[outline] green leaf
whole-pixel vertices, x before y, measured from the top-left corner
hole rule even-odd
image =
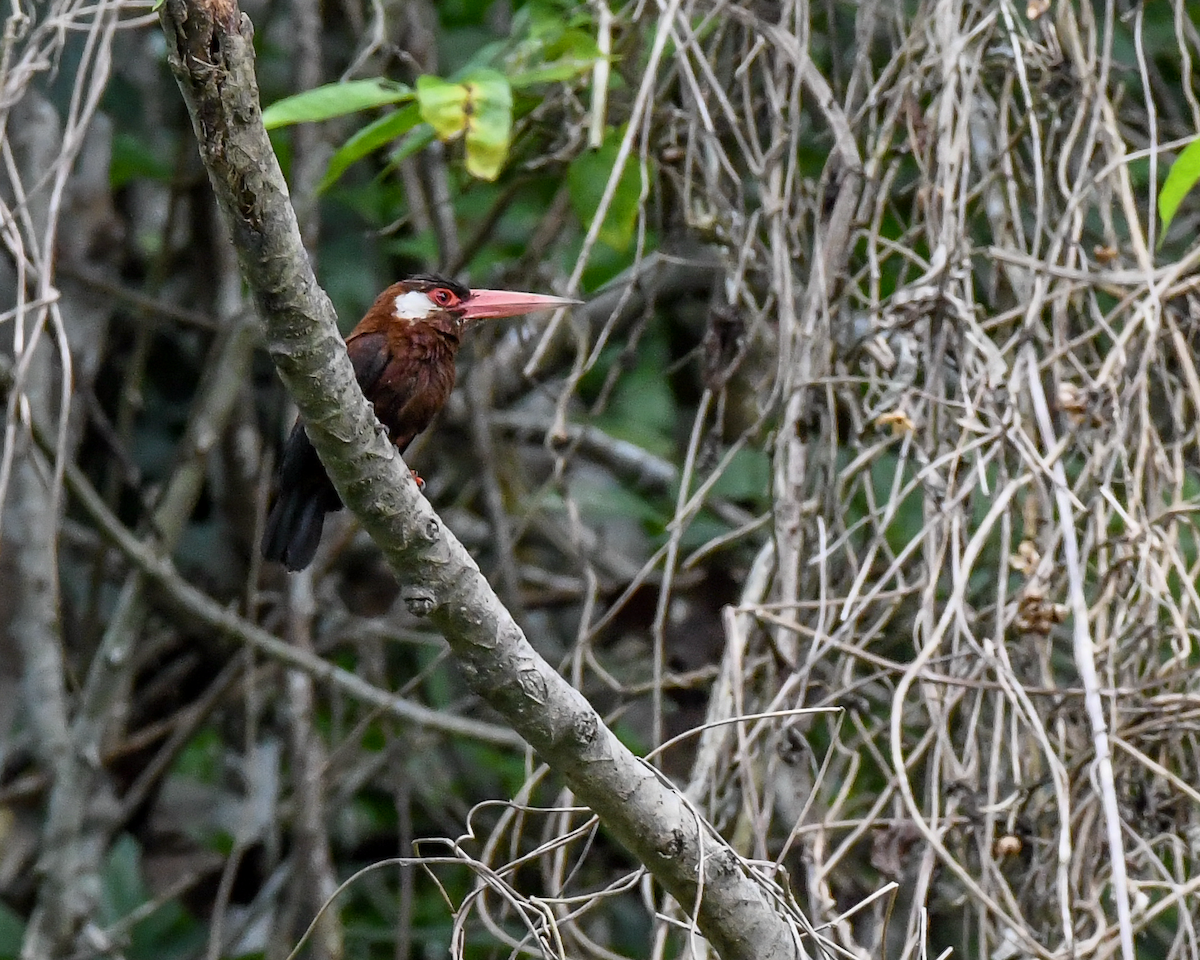
[[[117,189],[132,181],[147,179],[169,184],[174,172],[170,162],[159,155],[149,143],[130,133],[117,133],[113,139],[109,178],[111,188]]]
[[[585,6],[573,3],[528,1],[515,12],[513,20],[513,35],[520,31],[527,32],[530,38],[546,46],[553,44],[567,33],[589,30],[594,33],[595,19]]]
[[[585,226],[589,225],[596,215],[608,181],[616,161],[623,129],[612,129],[599,149],[582,154],[572,161],[568,171],[568,184],[571,200],[576,213]],[[642,182],[640,165],[636,159],[627,159],[598,237],[605,244],[617,252],[628,249],[632,241],[641,202]]]
[[[647,497],[614,481],[599,478],[589,479],[581,478],[571,482],[571,494],[582,514],[590,521],[619,520],[636,520],[640,523],[662,527],[667,519],[661,510]]]
[[[1200,179],[1200,138],[1192,142],[1181,152],[1172,165],[1159,193],[1158,202],[1159,215],[1162,222],[1162,235],[1159,240],[1160,245],[1167,232],[1179,205]]]
[[[423,123],[413,130],[391,153],[389,159],[391,165],[395,166],[414,154],[418,153],[430,144],[435,138],[435,131],[427,124]]]
[[[711,496],[743,501],[752,501],[765,508],[770,502],[772,474],[770,457],[762,450],[744,447],[735,454],[724,473],[718,478],[711,491]]]
[[[135,840],[127,834],[122,834],[112,846],[107,861],[102,868],[100,913],[106,923],[114,923],[145,903],[148,898],[148,892],[142,875],[141,858],[141,849]]]
[[[621,375],[603,413],[593,419],[594,425],[615,437],[635,444],[659,456],[671,457],[675,455],[674,431],[679,415],[676,399],[668,379],[663,372],[669,363],[669,351],[664,338],[647,336],[638,345],[636,366]]]
[[[332,186],[353,163],[408,132],[421,121],[417,104],[409,104],[401,109],[388,114],[360,129],[339,148],[330,159],[326,172],[318,187],[318,192],[322,192]]]
[[[176,900],[164,900],[132,927],[129,942],[123,953],[130,960],[181,960],[195,955],[205,942],[205,931],[183,908]],[[123,834],[115,841],[102,871],[99,913],[106,924],[113,924],[125,919],[133,912],[149,902],[151,894],[144,875],[141,847],[129,834]]]
[[[288,97],[273,104],[264,111],[263,118],[264,126],[269,130],[298,123],[320,121],[370,108],[408,101],[413,98],[413,91],[405,85],[382,79],[372,79],[329,84]]]
[[[519,89],[536,84],[566,81],[591,70],[596,59],[586,59],[564,58],[559,60],[523,71],[509,78],[512,88]]]
[[[0,957],[4,960],[15,960],[19,957],[24,935],[25,924],[21,917],[4,903],[0,902]]]
[[[437,262],[439,251],[437,238],[432,229],[427,229],[411,235],[385,242],[382,247],[388,254],[412,259],[418,262]]]
[[[417,82],[417,96],[422,119],[428,122],[440,139],[449,140],[465,132],[467,170],[474,176],[488,181],[496,179],[506,159],[510,142],[512,122],[512,88],[504,76],[493,70],[477,70],[456,84],[431,76],[421,76]]]
[[[591,70],[602,56],[592,31],[565,28],[560,16],[551,23],[536,23],[531,29],[531,39],[519,48],[519,54],[508,75],[511,84],[516,89],[539,83],[566,81]]]

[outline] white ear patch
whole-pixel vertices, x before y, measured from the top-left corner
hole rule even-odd
[[[426,293],[415,291],[410,291],[399,295],[395,299],[395,317],[400,320],[417,320],[425,318],[439,309]]]

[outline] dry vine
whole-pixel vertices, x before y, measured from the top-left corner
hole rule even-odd
[[[679,243],[645,255],[621,283],[591,300],[579,329],[503,341],[478,368],[462,420],[533,449],[550,436],[559,513],[506,517],[495,466],[485,476],[507,603],[537,590],[570,599],[579,624],[562,669],[617,719],[643,709],[655,754],[789,922],[832,954],[897,958],[950,944],[979,957],[1132,957],[1133,937],[1159,957],[1200,957],[1196,644],[1200,622],[1199,246],[1178,240],[1196,226],[1184,213],[1160,249],[1152,195],[1172,143],[1200,127],[1194,72],[1200,34],[1185,0],[1171,0],[1176,89],[1149,48],[1146,5],[928,0],[907,4],[662,0],[613,8],[600,0],[598,20],[623,75],[625,99],[546,105],[571,115],[579,143],[614,110],[627,122],[620,157],[646,174],[639,252],[662,206]],[[252,350],[233,263],[214,258],[223,295],[217,320],[174,309],[169,318],[230,333],[211,368],[226,371],[195,404],[194,433],[141,538],[123,526],[75,466],[72,384],[88,385],[107,318],[69,278],[91,268],[109,225],[103,204],[89,206],[74,167],[107,79],[115,30],[146,28],[145,6],[61,1],[27,15],[14,5],[0,51],[4,162],[5,334],[13,359],[0,478],[6,568],[35,753],[49,813],[36,855],[43,871],[27,936],[28,957],[110,948],[134,923],[97,924],[95,879],[112,830],[152,788],[141,780],[123,798],[93,765],[121,731],[134,668],[122,644],[145,629],[146,582],[202,624],[421,732],[509,744],[509,733],[482,719],[433,712],[271,635],[281,619],[249,588],[242,616],[183,580],[165,560],[197,500],[206,436],[226,430]],[[521,956],[618,956],[613,917],[637,902],[656,925],[653,956],[703,956],[691,904],[670,904],[638,865],[611,864],[592,815],[530,759],[525,787],[512,801],[465,810],[462,836],[420,843],[402,863],[404,891],[465,868],[475,880],[467,898],[446,897],[458,956],[475,929]],[[712,284],[713,298],[698,332],[702,389],[680,465],[573,421],[582,381],[608,343],[638,344],[656,305]],[[120,610],[83,670],[63,658],[56,591],[63,477],[90,524],[121,551]],[[706,557],[744,549],[739,603],[724,609],[722,662],[687,672],[670,667],[673,602]],[[678,496],[667,538],[649,558],[609,545],[587,519],[582,463]],[[641,676],[617,675],[598,644],[638,594],[650,590],[652,667]],[[325,790],[304,812],[320,846],[323,815],[364,781],[393,779],[389,757],[340,757],[333,743]],[[771,449],[773,510],[759,517],[720,496],[722,478],[753,447]],[[62,61],[64,37],[87,36],[60,127],[51,128],[31,82]],[[347,616],[312,641],[315,650],[414,636],[408,628]],[[707,721],[672,740],[670,692],[699,687],[708,692]],[[528,386],[519,371],[545,376],[554,404],[497,411]],[[716,511],[731,532],[694,550],[684,536],[705,510]],[[270,682],[269,670],[235,663],[197,719],[235,685]],[[569,285],[579,283],[604,218],[601,207]],[[241,934],[214,924],[209,950],[217,956]],[[531,527],[549,543],[535,562],[521,544]],[[357,66],[382,43],[382,6]],[[77,699],[67,699],[65,677],[84,676]],[[550,211],[541,249],[556,236]],[[201,720],[178,720],[181,739]]]
[[[856,49],[828,78],[816,74],[817,9],[806,4],[663,6],[659,22],[678,47],[663,87],[675,97],[642,131],[652,155],[670,145],[684,160],[664,173],[684,196],[693,227],[707,231],[727,249],[726,290],[713,315],[736,316],[740,364],[757,343],[774,352],[775,370],[758,358],[763,412],[784,412],[775,437],[775,531],[771,590],[748,598],[728,620],[726,660],[711,707],[718,715],[834,703],[847,711],[835,734],[762,729],[761,723],[725,735],[701,782],[708,812],[754,856],[793,863],[802,901],[840,947],[860,956],[909,953],[938,925],[937,942],[971,942],[978,956],[1132,955],[1132,935],[1163,937],[1167,955],[1195,955],[1197,748],[1194,732],[1198,481],[1197,248],[1158,266],[1153,195],[1131,172],[1138,157],[1160,167],[1158,104],[1173,95],[1145,53],[1142,8],[1117,23],[1117,7],[926,2],[910,10],[867,1],[855,10]],[[864,858],[901,892],[844,921]],[[1180,2],[1174,13],[1192,129],[1200,119],[1190,69],[1198,34]],[[1121,103],[1114,33],[1133,41],[1140,109]],[[686,526],[714,474],[687,472],[675,524]],[[815,136],[832,148],[819,178],[805,173],[805,142]],[[713,431],[720,378],[700,406],[693,439]],[[677,558],[668,552],[665,593]]]

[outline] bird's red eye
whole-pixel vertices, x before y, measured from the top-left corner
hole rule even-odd
[[[453,301],[454,297],[452,292],[445,288],[436,288],[431,295],[433,300],[438,304],[442,306],[447,306]]]

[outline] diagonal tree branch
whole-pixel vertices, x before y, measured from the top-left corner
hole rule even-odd
[[[308,266],[284,181],[262,126],[253,66],[252,27],[232,0],[168,0],[161,10],[171,65],[187,103],[203,159],[234,242],[242,270],[264,322],[266,344],[305,421],[313,443],[345,503],[359,517],[405,585],[403,596],[411,612],[428,615],[450,644],[471,686],[494,706],[686,910],[695,903],[697,926],[726,960],[797,960],[805,955],[796,932],[803,919],[710,829],[679,793],[619,743],[585,699],[537,655],[467,553],[424,501],[358,388],[328,300]]]

